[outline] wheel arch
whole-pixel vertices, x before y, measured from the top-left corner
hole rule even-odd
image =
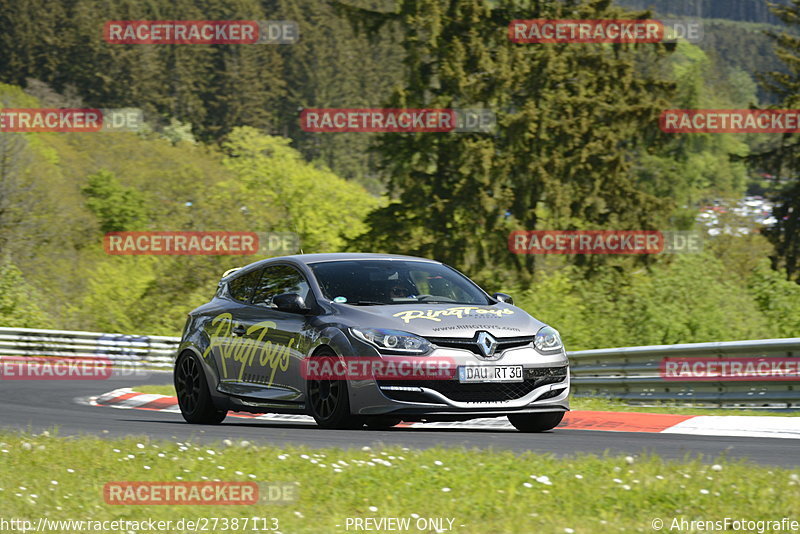
[[[215,406],[220,409],[228,409],[228,398],[216,391],[216,384],[218,381],[218,375],[215,363],[212,358],[208,361],[200,352],[198,348],[192,345],[183,346],[178,352],[173,371],[173,386],[175,379],[175,370],[181,358],[187,355],[196,357],[202,368],[207,389]]]

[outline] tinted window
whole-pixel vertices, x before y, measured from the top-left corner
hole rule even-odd
[[[414,261],[382,260],[347,261],[324,262],[310,265],[326,298],[339,301],[343,298],[349,303],[402,304],[421,302],[436,302],[485,305],[489,304],[487,297],[476,285],[453,269],[440,264]]]
[[[295,293],[300,295],[304,300],[308,301],[309,291],[309,286],[302,274],[292,267],[284,265],[277,265],[264,269],[261,279],[257,286],[255,296],[253,303],[260,305],[271,306],[273,297],[285,293]]]
[[[255,270],[237,277],[228,283],[230,295],[235,299],[246,303],[251,297],[259,279],[261,271],[259,270]]]

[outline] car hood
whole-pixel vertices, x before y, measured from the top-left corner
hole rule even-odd
[[[544,324],[520,308],[503,303],[492,305],[432,304],[421,303],[417,304],[359,306],[333,303],[333,306],[342,323],[354,327],[396,329],[427,337],[439,337],[472,338],[477,331],[487,331],[497,338],[504,337],[533,336]]]

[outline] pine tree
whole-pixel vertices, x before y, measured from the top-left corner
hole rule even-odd
[[[193,125],[195,134],[202,140],[219,139],[240,124],[271,130],[277,129],[279,105],[285,95],[281,58],[276,45],[110,44],[103,39],[103,25],[110,20],[264,20],[268,19],[258,0],[242,0],[235,2],[220,0],[168,0],[136,1],[74,0],[57,2],[0,0],[0,80],[24,86],[28,78],[40,80],[61,94],[73,86],[87,106],[102,108],[129,107],[142,108],[148,122],[168,124],[171,117]]]
[[[487,108],[497,115],[496,133],[448,133],[385,134],[378,146],[396,201],[371,215],[373,230],[364,238],[378,249],[435,257],[497,284],[498,272],[510,267],[523,279],[533,273],[534,257],[513,255],[506,248],[510,230],[660,229],[672,204],[640,191],[630,173],[633,151],[657,130],[658,117],[671,86],[668,82],[635,70],[636,47],[632,45],[576,44],[531,45],[511,43],[506,35],[510,20],[541,18],[625,18],[608,0],[565,2],[551,0],[501,1],[493,8],[481,0],[403,1],[394,17],[403,29],[405,85],[395,93],[388,107],[431,108]],[[377,14],[350,9],[349,16],[374,29]],[[602,262],[606,259],[577,257],[577,263]],[[664,53],[663,45],[649,45]]]
[[[369,149],[376,134],[356,132],[331,134],[306,132],[301,129],[298,117],[303,108],[378,108],[386,103],[392,89],[401,79],[401,51],[396,40],[396,27],[387,25],[380,29],[380,36],[371,42],[362,35],[355,33],[349,22],[338,15],[328,3],[315,0],[277,0],[277,6],[270,13],[270,18],[296,21],[300,31],[300,41],[290,46],[277,47],[283,59],[283,78],[286,82],[287,97],[280,102],[280,133],[293,139],[296,147],[308,159],[325,165],[341,176],[358,180],[374,191],[382,190],[382,181],[376,171],[376,157]]]
[[[785,270],[788,279],[800,282],[800,136],[796,133],[785,133],[780,135],[779,139],[774,147],[750,158],[750,162],[774,175],[780,187],[773,199],[774,203],[773,216],[777,219],[777,223],[763,232],[775,246],[776,253],[773,259],[773,266]],[[778,34],[771,34],[776,43],[776,54],[785,64],[785,72],[772,72],[762,78],[764,85],[781,99],[777,107],[783,109],[800,109],[800,37],[787,32]],[[795,29],[800,27],[800,0],[792,0],[788,6],[773,6],[773,12],[788,26]]]

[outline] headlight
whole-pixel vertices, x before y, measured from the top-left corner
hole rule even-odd
[[[534,339],[534,346],[537,351],[541,353],[551,353],[559,351],[563,349],[563,345],[561,341],[559,333],[554,329],[548,326],[539,329]]]
[[[354,336],[378,348],[380,352],[391,353],[416,354],[424,354],[430,351],[432,347],[428,341],[420,337],[407,332],[385,329],[374,329],[368,328],[360,329],[352,328],[350,329]]]

